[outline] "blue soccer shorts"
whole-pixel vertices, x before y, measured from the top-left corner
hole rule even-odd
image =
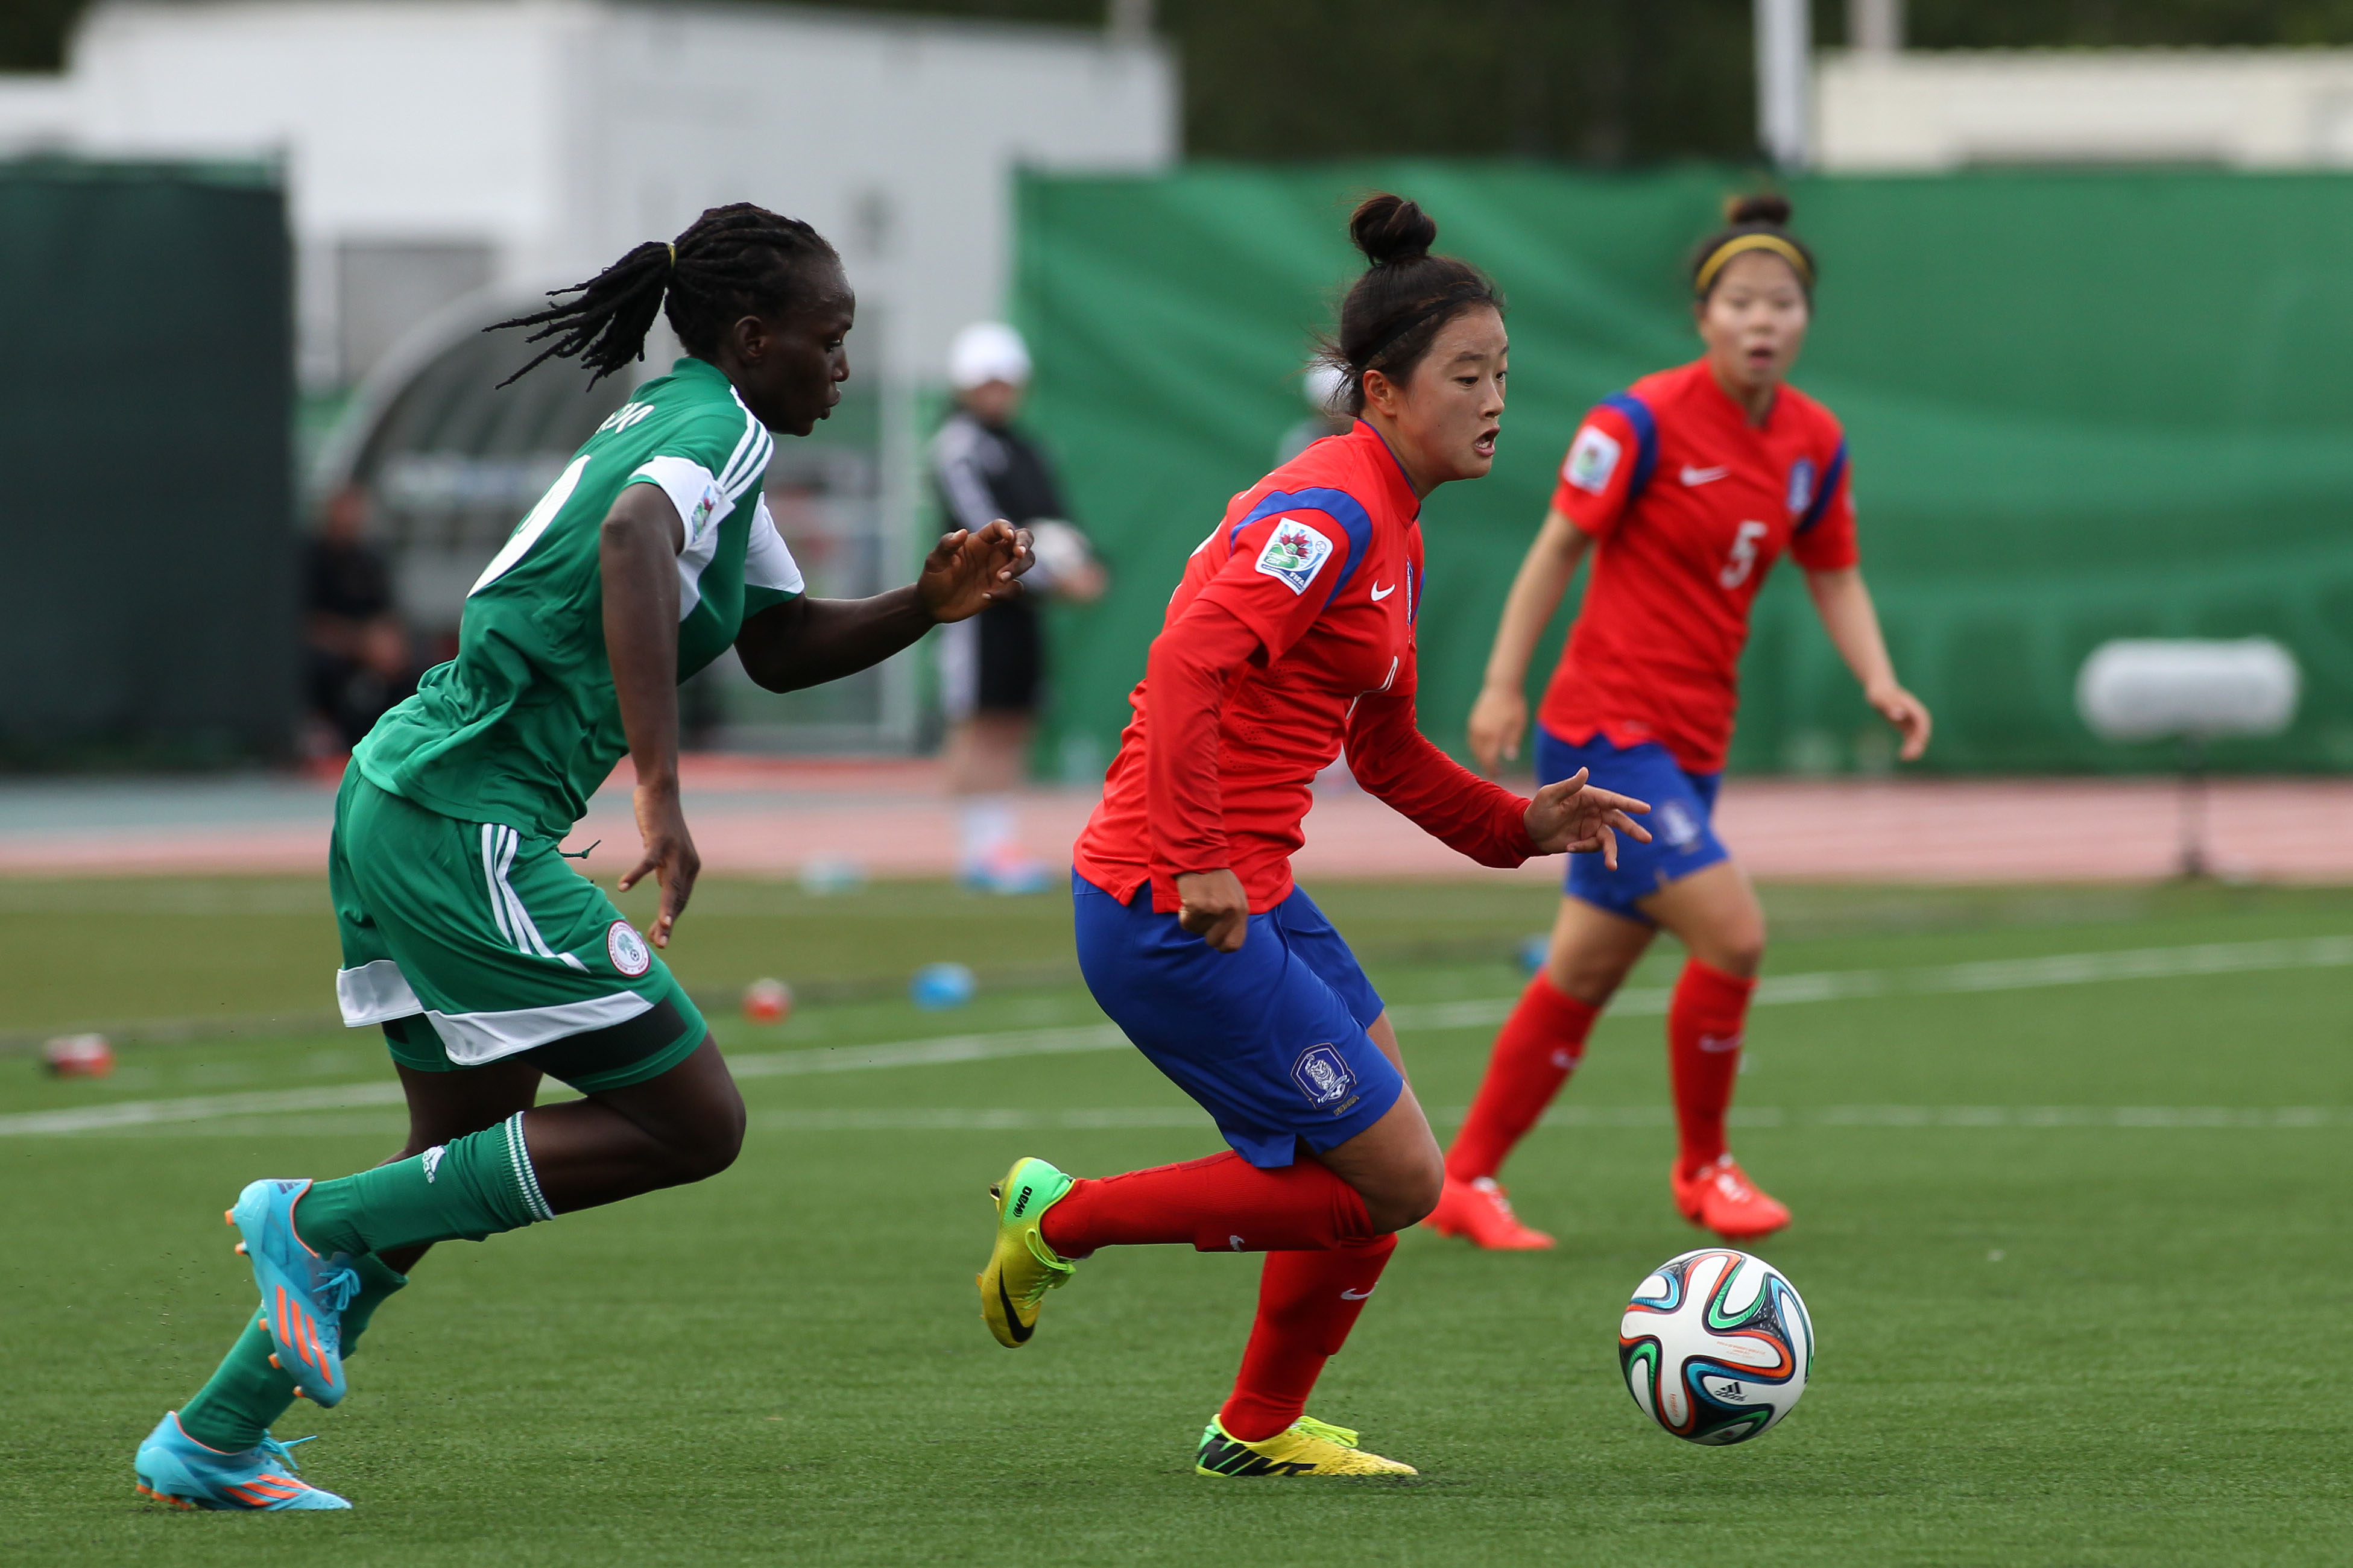
[[[1636,904],[1669,883],[1731,858],[1713,830],[1712,813],[1722,778],[1721,773],[1696,773],[1683,769],[1663,747],[1653,742],[1621,749],[1598,734],[1585,745],[1572,745],[1539,725],[1536,730],[1535,757],[1539,784],[1552,784],[1588,768],[1590,784],[1648,802],[1653,810],[1640,820],[1653,837],[1647,846],[1619,835],[1619,869],[1611,871],[1599,853],[1570,855],[1565,879],[1565,893],[1612,914],[1646,924],[1652,923]]]
[[[1154,912],[1148,883],[1125,904],[1073,873],[1075,939],[1082,971],[1099,1005],[1156,1067],[1209,1112],[1230,1146],[1255,1166],[1278,1169],[1293,1163],[1298,1141],[1321,1153],[1366,1131],[1393,1107],[1404,1087],[1403,1079],[1366,1032],[1385,1007],[1341,937],[1303,890],[1295,889],[1273,910],[1250,916],[1240,950],[1225,954],[1182,928],[1176,915]]]

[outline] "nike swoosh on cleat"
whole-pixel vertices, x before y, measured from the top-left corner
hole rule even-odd
[[[1730,471],[1727,465],[1704,468],[1697,468],[1684,464],[1680,472],[1681,482],[1687,487],[1697,487],[1727,477]]]
[[[1018,1343],[1025,1343],[1034,1333],[1034,1324],[1025,1326],[1019,1319],[1003,1284],[1002,1273],[1000,1269],[999,1287],[1000,1305],[1009,1331]]]
[[[1397,585],[1393,584],[1386,588],[1376,585],[1371,592],[1371,598],[1376,602],[1382,601],[1395,593]]]

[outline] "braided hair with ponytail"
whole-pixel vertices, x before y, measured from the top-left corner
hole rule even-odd
[[[552,357],[575,359],[593,371],[591,384],[641,359],[657,312],[665,314],[686,352],[705,360],[714,354],[728,326],[745,315],[787,311],[802,301],[813,268],[839,265],[837,252],[811,226],[744,202],[707,210],[672,242],[646,241],[586,283],[550,292],[548,309],[498,323],[489,330],[534,328],[525,342],[554,341],[500,385],[508,384]]]

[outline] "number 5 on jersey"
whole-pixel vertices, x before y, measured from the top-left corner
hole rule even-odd
[[[1751,576],[1757,556],[1757,542],[1769,531],[1764,522],[1745,521],[1740,523],[1726,563],[1720,572],[1718,579],[1721,586],[1727,590],[1737,588]]]

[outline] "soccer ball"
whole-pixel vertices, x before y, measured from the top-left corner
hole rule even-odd
[[[743,1000],[743,1012],[746,1019],[755,1024],[771,1025],[781,1023],[789,1016],[794,1000],[790,986],[784,982],[770,977],[754,981],[746,989]]]
[[[1635,1403],[1669,1434],[1701,1445],[1730,1445],[1755,1437],[1778,1423],[1798,1402],[1808,1382],[1815,1342],[1810,1315],[1794,1288],[1778,1270],[1754,1256],[1719,1246],[1689,1251],[1658,1267],[1636,1289],[1621,1321],[1620,1350],[1622,1372]]]

